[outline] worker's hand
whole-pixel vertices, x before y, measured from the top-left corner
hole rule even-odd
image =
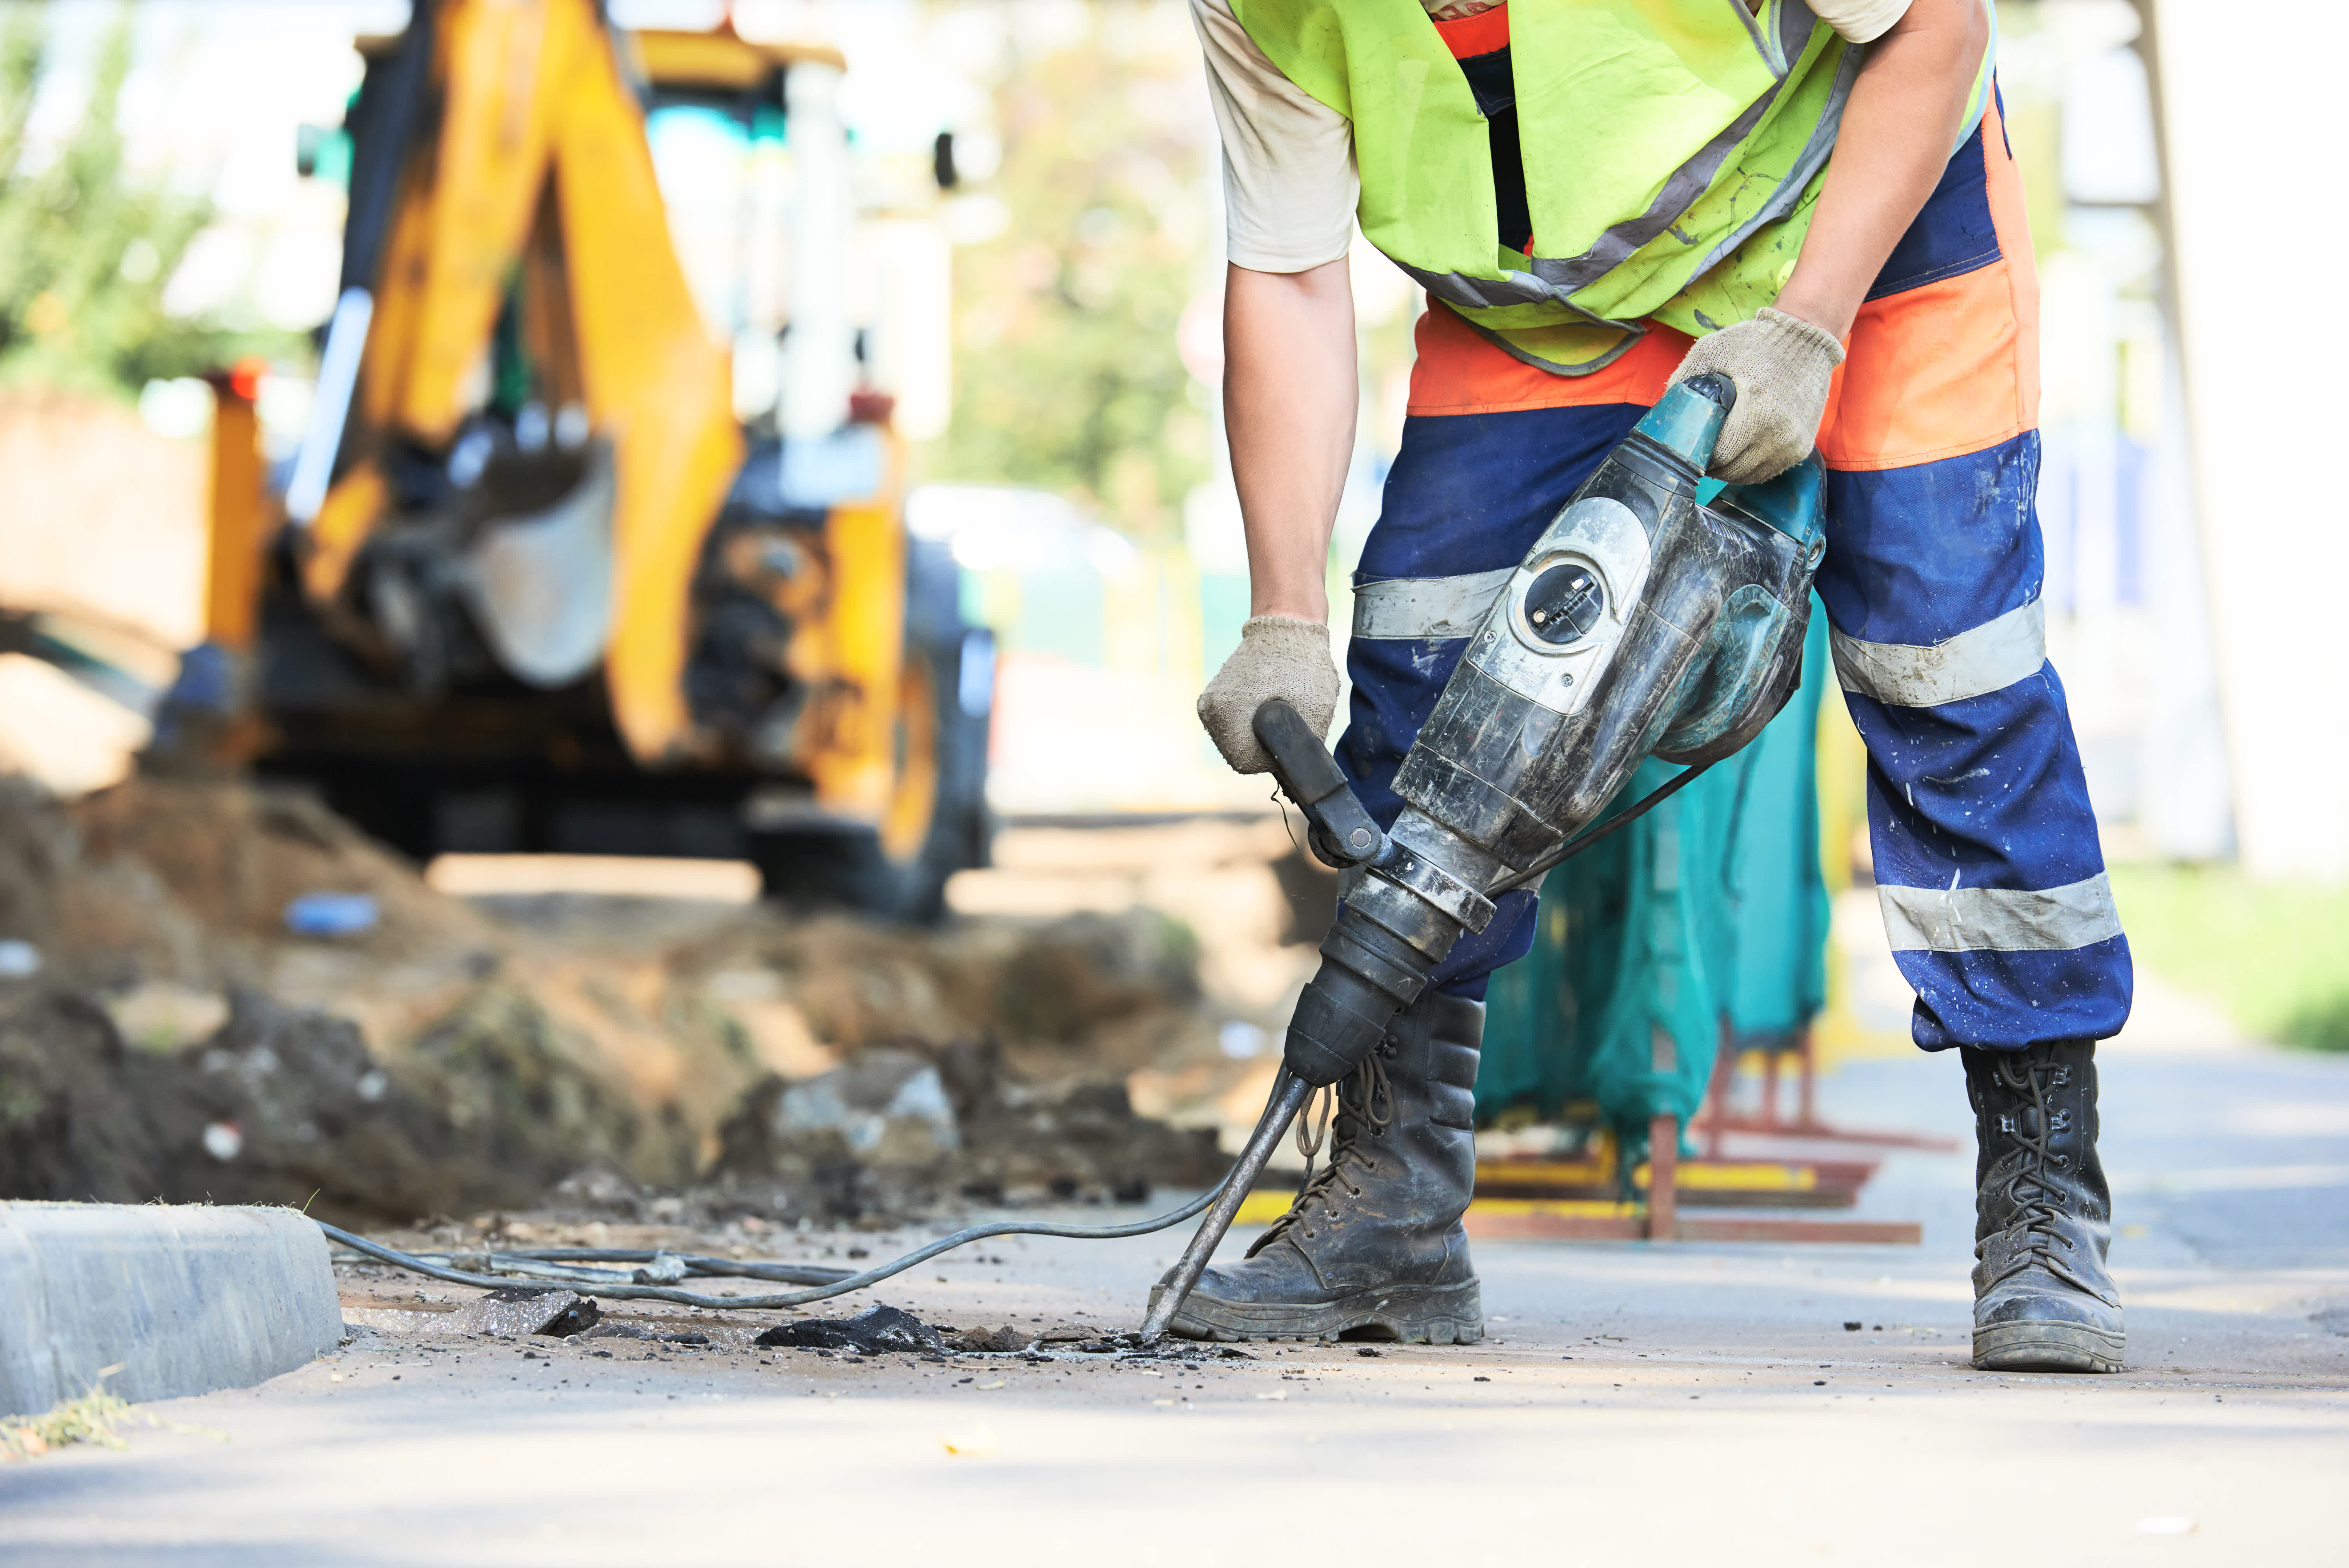
[[[1797,316],[1765,306],[1754,319],[1733,325],[1697,340],[1670,379],[1673,385],[1708,372],[1723,373],[1735,386],[1736,398],[1714,450],[1709,472],[1727,482],[1747,484],[1769,480],[1801,460],[1813,449],[1835,370],[1844,358],[1843,349],[1832,334]]]
[[[1201,694],[1195,706],[1203,725],[1226,761],[1239,774],[1270,772],[1272,759],[1253,733],[1252,724],[1257,709],[1270,697],[1286,698],[1317,736],[1326,739],[1334,714],[1340,682],[1330,654],[1329,630],[1322,623],[1276,615],[1260,615],[1243,623],[1241,642]]]

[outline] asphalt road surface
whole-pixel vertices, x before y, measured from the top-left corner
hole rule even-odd
[[[2115,1261],[2129,1307],[2131,1370],[2101,1377],[1982,1375],[1968,1367],[1970,1154],[1892,1153],[1857,1212],[1924,1222],[1922,1247],[1495,1243],[1477,1248],[1491,1337],[1476,1347],[1253,1346],[1251,1359],[1123,1360],[1051,1341],[1037,1355],[847,1357],[749,1346],[760,1320],[634,1318],[649,1330],[707,1329],[707,1347],[623,1339],[504,1342],[440,1334],[383,1304],[433,1306],[400,1282],[346,1298],[362,1326],[339,1353],[260,1387],[154,1405],[121,1450],[78,1448],[0,1469],[0,1561],[11,1564],[752,1564],[1534,1563],[2340,1564],[2349,1550],[2349,1060],[2243,1048],[2106,1054],[2105,1150],[2119,1197]],[[1117,1243],[995,1242],[919,1271],[882,1298],[949,1325],[1128,1329],[1180,1233]],[[1954,1060],[1859,1062],[1827,1080],[1824,1109],[1846,1123],[1964,1134],[1968,1124]]]

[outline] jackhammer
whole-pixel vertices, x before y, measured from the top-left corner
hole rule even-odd
[[[1307,816],[1311,850],[1350,884],[1292,1018],[1271,1103],[1177,1265],[1154,1291],[1140,1337],[1145,1346],[1163,1336],[1292,1119],[1314,1089],[1335,1084],[1360,1066],[1463,934],[1485,930],[1500,893],[1532,883],[1552,866],[1633,820],[1757,735],[1799,685],[1811,577],[1824,552],[1822,470],[1815,455],[1765,485],[1724,488],[1706,505],[1698,489],[1735,391],[1725,377],[1709,374],[1671,388],[1604,460],[1544,531],[1479,625],[1394,779],[1405,809],[1384,832],[1364,810],[1319,739],[1285,701],[1268,700],[1252,721],[1283,791]],[[1631,808],[1590,826],[1650,755],[1685,769]]]
[[[1700,504],[1704,470],[1735,393],[1726,377],[1709,374],[1673,387],[1633,428],[1551,521],[1482,621],[1395,779],[1405,809],[1385,831],[1365,810],[1320,739],[1287,702],[1268,700],[1252,720],[1283,792],[1306,816],[1312,852],[1349,876],[1349,892],[1287,1032],[1282,1068],[1264,1113],[1224,1182],[1173,1212],[1128,1225],[1092,1227],[1009,1220],[968,1227],[864,1272],[591,1249],[419,1257],[323,1224],[326,1235],[368,1257],[454,1284],[550,1288],[553,1280],[612,1296],[733,1310],[796,1307],[865,1287],[966,1243],[1015,1233],[1103,1240],[1152,1233],[1207,1212],[1178,1264],[1154,1291],[1139,1344],[1159,1342],[1308,1096],[1356,1069],[1464,934],[1485,930],[1498,898],[1634,820],[1754,738],[1798,686],[1812,575],[1824,552],[1823,472],[1815,456],[1763,486],[1727,487]],[[1600,816],[1649,755],[1684,769],[1629,809]],[[769,1295],[709,1295],[679,1288],[684,1278],[728,1274],[803,1287]],[[654,1266],[618,1273],[578,1264],[649,1263]]]

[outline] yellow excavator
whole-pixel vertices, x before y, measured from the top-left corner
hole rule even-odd
[[[985,765],[993,645],[961,615],[958,573],[944,543],[908,537],[901,511],[902,445],[864,363],[871,325],[852,311],[855,201],[835,50],[752,43],[732,32],[620,32],[593,0],[417,0],[405,34],[359,42],[366,72],[335,148],[350,181],[340,291],[300,448],[272,474],[259,452],[251,387],[233,376],[217,383],[208,645],[188,661],[164,729],[265,774],[311,781],[337,810],[406,852],[535,851],[749,857],[772,893],[842,900],[900,918],[936,914],[947,876],[986,857]],[[654,152],[665,133],[685,149],[702,228],[734,247],[691,274]],[[939,138],[934,178],[952,184],[951,140]]]

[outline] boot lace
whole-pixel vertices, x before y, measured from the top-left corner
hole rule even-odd
[[[1348,1177],[1349,1167],[1375,1170],[1375,1160],[1365,1149],[1366,1137],[1381,1136],[1392,1120],[1392,1089],[1381,1051],[1373,1050],[1345,1081],[1316,1091],[1298,1121],[1297,1144],[1307,1161],[1306,1177],[1293,1203],[1247,1252],[1252,1257],[1317,1212],[1330,1212],[1338,1188],[1358,1199],[1362,1192]],[[1313,1163],[1326,1139],[1329,1144],[1329,1163],[1316,1172]]]
[[[2001,1132],[2010,1136],[2028,1156],[2001,1190],[2001,1196],[2013,1206],[2014,1216],[2002,1233],[2018,1237],[2020,1243],[1997,1278],[2002,1281],[2034,1264],[2054,1270],[2054,1247],[2074,1250],[2075,1243],[2057,1229],[2059,1190],[2047,1179],[2048,1167],[2068,1164],[2068,1157],[2053,1150],[2054,1134],[2069,1127],[2063,1111],[2052,1110],[2048,1102],[2048,1077],[2066,1071],[2059,1064],[2001,1059],[1992,1069],[2006,1088],[2028,1095],[2035,1113],[2030,1119],[2036,1131],[2025,1134],[2009,1112],[1999,1112]]]

